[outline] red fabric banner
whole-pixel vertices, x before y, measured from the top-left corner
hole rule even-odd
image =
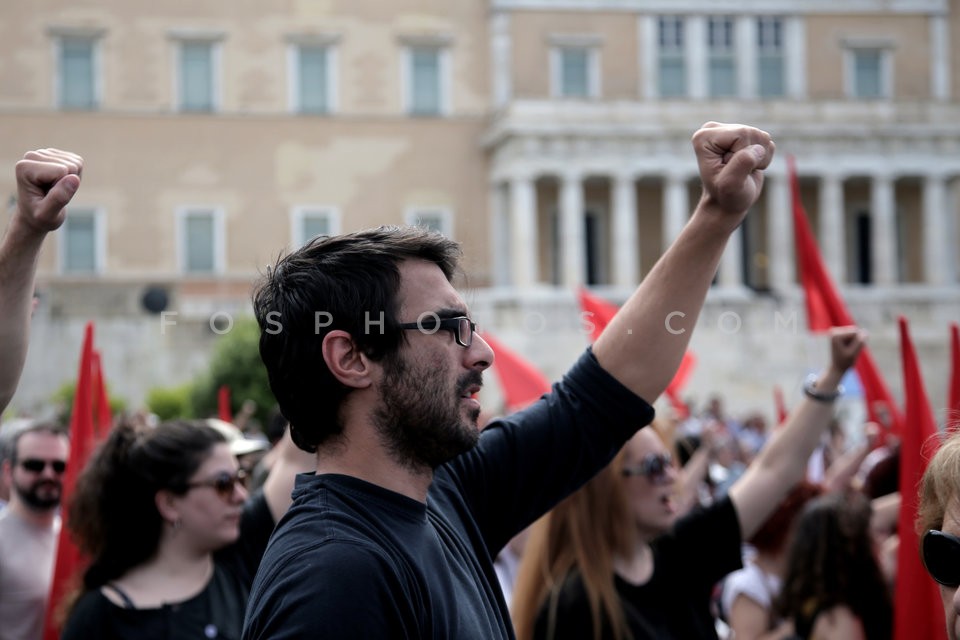
[[[495,339],[489,334],[485,333],[481,336],[490,346],[495,354],[493,369],[499,380],[504,399],[505,411],[509,413],[519,410],[534,402],[550,390],[550,384],[546,377],[533,365]]]
[[[918,361],[906,319],[901,317],[899,323],[905,398],[905,420],[901,435],[899,491],[902,498],[898,522],[899,545],[897,557],[897,571],[894,599],[894,640],[933,639],[946,639],[944,617],[937,585],[927,573],[918,554],[919,541],[915,527],[918,505],[918,486],[927,464],[939,445],[936,423],[924,386]]]

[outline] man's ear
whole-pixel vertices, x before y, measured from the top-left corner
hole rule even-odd
[[[0,469],[3,479],[7,486],[12,486],[13,481],[12,479],[13,467],[12,462],[9,458],[4,460]]]
[[[354,388],[366,388],[372,385],[372,362],[358,347],[350,334],[342,330],[333,330],[324,337],[322,344],[322,354],[327,366],[336,379],[346,386]]]

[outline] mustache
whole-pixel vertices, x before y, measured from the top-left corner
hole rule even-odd
[[[470,387],[475,385],[481,387],[483,386],[483,381],[482,372],[475,370],[471,370],[461,376],[458,380],[457,390],[458,394],[462,394]]]

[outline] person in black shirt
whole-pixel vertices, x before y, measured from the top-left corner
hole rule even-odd
[[[243,485],[243,475],[223,433],[201,421],[172,421],[142,432],[123,424],[113,429],[80,476],[70,506],[69,526],[80,546],[93,560],[83,576],[83,590],[73,605],[61,636],[63,640],[158,640],[188,638],[239,638],[250,585],[275,523],[289,505],[294,472],[303,470],[303,456],[289,441],[278,444],[284,451],[261,490],[249,498]]]
[[[570,497],[535,527],[527,546],[515,590],[514,617],[519,640],[659,639],[717,638],[709,606],[712,589],[722,577],[741,566],[741,540],[750,539],[795,484],[803,478],[807,461],[829,421],[840,378],[854,363],[863,345],[864,333],[853,327],[832,329],[830,364],[819,376],[802,403],[775,434],[725,497],[704,509],[696,509],[676,521],[675,493],[677,473],[665,443],[649,428],[643,429],[630,440],[614,463],[578,493]]]
[[[775,148],[768,134],[752,127],[707,123],[692,137],[705,191],[690,222],[593,346],[552,390],[534,405],[479,432],[477,393],[495,354],[476,331],[467,306],[453,284],[460,246],[440,235],[416,228],[384,228],[316,239],[277,262],[254,292],[254,309],[261,327],[260,351],[275,395],[298,446],[318,453],[316,476],[298,478],[293,504],[272,537],[253,585],[243,638],[457,638],[461,640],[510,638],[513,634],[491,560],[509,539],[604,467],[635,430],[653,418],[649,403],[667,387],[682,357],[727,240],[757,198]]]

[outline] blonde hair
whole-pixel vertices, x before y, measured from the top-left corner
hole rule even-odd
[[[928,465],[921,482],[919,506],[916,525],[919,535],[930,529],[938,529],[942,527],[946,508],[951,501],[957,499],[960,486],[960,430],[948,435]]]
[[[623,465],[623,450],[612,463],[581,489],[567,498],[535,524],[525,548],[514,591],[512,616],[518,640],[531,640],[538,614],[546,603],[548,610],[548,638],[553,638],[560,593],[566,579],[574,569],[579,572],[592,617],[593,637],[599,640],[603,634],[604,620],[608,623],[615,640],[631,638],[614,582],[613,558],[617,555],[628,556],[632,547],[634,529],[620,478]]]

